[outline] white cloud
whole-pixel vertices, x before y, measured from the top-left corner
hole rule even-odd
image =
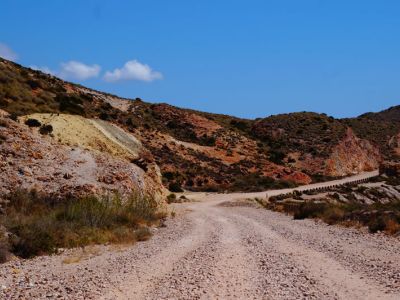
[[[6,45],[6,44],[0,43],[0,57],[1,57],[8,60],[12,61],[16,61],[18,59],[18,55],[10,48]]]
[[[30,67],[31,69],[41,71],[48,74],[52,75],[56,75],[56,72],[51,70],[51,69],[45,66],[41,66],[41,67],[35,65],[31,65]]]
[[[61,70],[57,73],[59,77],[63,78],[64,79],[72,79],[85,80],[91,78],[96,77],[99,75],[101,68],[100,66],[95,64],[93,65],[87,65],[83,63],[76,61],[68,61],[70,62],[62,63],[61,66]]]
[[[150,82],[151,81],[163,78],[163,75],[159,72],[152,70],[150,66],[143,64],[136,60],[133,60],[126,62],[122,68],[116,69],[112,71],[107,71],[103,77],[105,81],[113,82],[123,80],[137,80]]]

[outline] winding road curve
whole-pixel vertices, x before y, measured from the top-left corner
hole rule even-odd
[[[379,234],[372,235],[362,231],[318,223],[312,220],[295,221],[285,215],[261,209],[256,203],[237,199],[252,196],[254,194],[190,194],[187,196],[197,202],[175,204],[176,217],[168,220],[165,228],[158,229],[151,240],[118,250],[105,248],[99,253],[72,264],[62,263],[66,255],[36,258],[17,264],[9,263],[0,268],[0,283],[5,287],[0,294],[1,299],[15,299],[19,297],[34,299],[48,298],[95,299],[400,299],[400,239]]]

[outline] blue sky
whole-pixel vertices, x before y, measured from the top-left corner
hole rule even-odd
[[[166,102],[178,106],[251,118],[267,116],[272,114],[297,111],[316,111],[339,117],[353,116],[369,111],[377,111],[400,103],[400,1],[376,0],[319,1],[315,0],[237,1],[149,0],[145,1],[45,0],[0,0],[0,55],[7,56],[24,65],[43,69],[74,82],[129,98],[139,97],[150,102]]]

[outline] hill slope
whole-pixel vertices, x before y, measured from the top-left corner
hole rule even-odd
[[[79,134],[79,142],[71,144],[64,139],[68,136],[59,133],[53,137],[39,133],[39,128],[32,128],[8,118],[5,112],[0,117],[0,170],[2,174],[0,184],[0,196],[4,196],[16,189],[36,190],[60,199],[71,196],[77,197],[89,194],[102,194],[106,192],[112,193],[116,191],[121,195],[128,195],[133,191],[143,194],[149,194],[160,200],[163,193],[159,178],[157,181],[157,175],[125,159],[126,152],[116,152],[117,147],[112,147],[111,142],[100,138],[96,139],[96,144],[92,144],[92,147],[84,147],[92,142],[92,137]],[[79,120],[81,130],[86,130],[85,119],[72,119],[74,123]],[[114,151],[105,151],[98,146],[102,143],[107,145],[106,150],[116,150]]]
[[[380,160],[384,158],[394,158],[396,154],[397,135],[400,131],[400,121],[396,112],[398,108],[379,114],[370,114],[351,119],[340,120],[321,114],[303,112],[268,117],[264,119],[248,120],[227,116],[182,109],[166,104],[150,104],[138,99],[130,100],[82,87],[1,59],[0,64],[0,108],[17,115],[26,115],[34,113],[53,113],[72,114],[117,125],[134,136],[148,151],[145,156],[148,161],[155,160],[162,172],[164,185],[178,190],[180,185],[193,190],[261,190],[273,187],[291,186],[293,183],[302,184],[330,177],[337,177],[377,168]]]

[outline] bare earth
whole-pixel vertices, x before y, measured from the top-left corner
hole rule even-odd
[[[254,202],[236,201],[237,195],[196,194],[187,196],[199,201],[175,205],[177,217],[167,221],[167,227],[156,230],[153,238],[147,242],[119,248],[102,246],[83,254],[77,250],[67,251],[61,255],[7,263],[0,268],[1,299],[15,299],[19,297],[30,299],[53,298],[84,299],[400,299],[400,239],[379,234],[373,235],[362,231],[327,225],[310,220],[294,221],[290,217],[260,208]]]

